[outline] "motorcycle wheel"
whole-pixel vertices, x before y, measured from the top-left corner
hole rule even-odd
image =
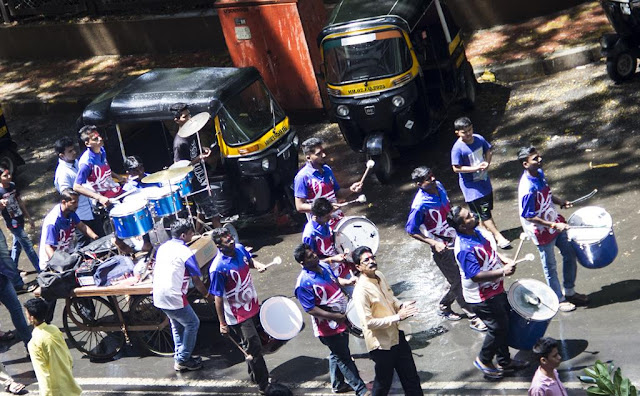
[[[381,184],[386,184],[390,182],[393,172],[393,166],[391,154],[387,146],[383,146],[382,152],[380,155],[370,156],[376,163],[374,167],[374,171],[377,178]]]
[[[628,52],[623,52],[611,57],[607,57],[606,66],[607,73],[614,82],[619,83],[630,79],[635,73],[637,65],[637,59],[633,55]]]

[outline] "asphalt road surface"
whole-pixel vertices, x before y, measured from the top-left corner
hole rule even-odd
[[[640,77],[624,85],[615,85],[607,78],[603,65],[591,65],[542,79],[509,85],[482,84],[477,109],[469,114],[476,130],[494,144],[494,158],[490,170],[496,201],[494,216],[500,229],[513,240],[521,233],[517,209],[517,184],[522,171],[515,157],[517,148],[530,142],[539,147],[554,195],[571,200],[598,188],[598,194],[583,205],[603,206],[612,216],[619,253],[613,265],[593,271],[579,266],[576,289],[590,296],[591,304],[572,313],[558,313],[549,324],[546,335],[560,339],[564,361],[558,372],[571,394],[582,394],[585,387],[577,380],[583,369],[598,360],[614,362],[633,383],[640,384],[636,325],[640,317],[637,300],[640,296],[636,251],[638,232],[638,162]],[[369,204],[349,207],[346,215],[366,216],[377,225],[380,235],[378,262],[401,300],[417,300],[421,313],[409,321],[412,328],[411,345],[425,392],[439,394],[526,394],[535,366],[497,383],[485,381],[472,364],[485,335],[469,330],[468,321],[448,322],[436,315],[437,303],[446,288],[444,279],[432,262],[429,248],[405,235],[404,226],[414,191],[408,175],[416,165],[430,165],[449,192],[453,204],[462,203],[462,196],[449,164],[449,151],[454,140],[451,120],[465,114],[461,108],[454,108],[438,133],[418,147],[399,153],[394,181],[383,186],[370,176],[364,188]],[[243,356],[218,334],[216,322],[202,324],[196,352],[204,357],[204,370],[181,374],[172,371],[172,359],[150,356],[134,343],[108,362],[93,362],[73,349],[76,377],[87,395],[156,395],[252,394],[257,390],[249,383]],[[40,219],[53,204],[52,174],[56,162],[50,145],[56,137],[72,133],[75,114],[11,119],[8,124],[29,164],[21,169],[20,180],[26,201],[35,217]],[[242,242],[253,247],[258,260],[266,262],[279,254],[283,263],[253,277],[261,300],[277,295],[292,297],[294,284],[300,269],[291,256],[293,248],[300,240],[300,229],[276,228],[267,218],[257,223],[239,223]],[[327,349],[313,336],[309,319],[305,313],[306,326],[299,335],[265,359],[273,377],[290,386],[296,394],[329,394]],[[330,163],[343,187],[358,179],[364,169],[364,158],[349,151],[334,124],[316,124],[297,128],[304,137],[317,133],[326,139]],[[10,373],[29,385],[30,393],[38,392],[33,372],[20,344],[1,344],[2,358]],[[507,279],[506,284],[525,278],[544,280],[535,246],[526,242],[522,254],[535,253],[535,261],[519,265],[515,275]],[[364,382],[373,380],[373,365],[367,357],[363,341],[352,336],[350,346]],[[0,310],[4,330],[12,328],[6,310]],[[530,352],[511,350],[519,359],[531,359]],[[60,303],[54,324],[61,325],[62,309]],[[31,267],[23,256],[21,268]],[[402,394],[397,382],[392,393]],[[561,211],[567,218],[575,209]]]

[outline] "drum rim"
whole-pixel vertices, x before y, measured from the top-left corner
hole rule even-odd
[[[129,216],[137,214],[141,211],[145,211],[149,212],[149,210],[147,206],[147,203],[140,200],[131,200],[127,202],[123,202],[114,206],[109,212],[109,217],[112,218],[119,218],[127,216]],[[144,205],[136,209],[126,213],[112,215],[113,211],[120,207],[127,205],[129,205],[135,203],[144,203]]]
[[[260,306],[259,313],[260,324],[261,324],[264,331],[270,336],[275,339],[283,341],[287,341],[295,337],[301,332],[303,327],[304,321],[302,314],[296,304],[289,298],[283,295],[274,295],[264,300]],[[288,301],[285,303],[296,310],[292,310],[298,320],[296,321],[299,325],[296,333],[289,338],[278,338],[283,336],[281,334],[274,335],[268,329],[273,329],[265,325],[266,321],[263,314],[263,307],[270,300],[275,298],[279,301]]]
[[[525,320],[537,322],[546,322],[551,320],[557,313],[559,309],[559,301],[557,297],[551,288],[545,283],[536,279],[527,278],[523,278],[515,281],[510,286],[507,294],[507,298],[509,303],[510,308]],[[542,319],[530,317],[527,317],[525,313],[514,303],[514,296],[516,288],[519,285],[524,287],[526,282],[533,282],[538,283],[543,286],[548,287],[551,291],[551,293],[555,298],[552,305],[554,309],[551,309],[554,311],[553,315],[546,319]]]
[[[350,324],[362,332],[363,328],[362,323],[358,324],[354,323],[351,319],[349,313],[353,311],[357,315],[358,319],[361,319],[356,308],[355,307],[355,303],[353,299],[352,299],[348,301],[345,313],[345,315]],[[352,308],[350,310],[350,307],[354,307]]]
[[[148,187],[147,190],[149,190],[146,196],[149,201],[156,201],[165,199],[170,198],[174,195],[178,195],[179,200],[179,190],[175,189],[170,189],[168,185],[161,187]],[[161,195],[153,195],[154,190],[158,192],[165,191],[165,193]]]
[[[377,232],[377,238],[378,240],[376,246],[368,246],[372,251],[373,254],[376,254],[380,244],[380,237],[379,230],[375,223],[369,219],[365,216],[345,216],[339,220],[333,230],[334,236],[334,241],[336,248],[340,254],[344,252],[337,240],[337,235],[339,234],[344,235],[351,243],[351,241],[344,233],[340,231],[340,228],[354,219],[363,219],[374,227]]]
[[[607,227],[602,227],[603,232],[603,236],[599,239],[594,239],[588,242],[582,241],[579,239],[574,238],[570,238],[571,241],[582,245],[591,245],[600,243],[609,237],[613,232],[613,219],[611,215],[607,210],[602,207],[593,205],[581,208],[572,213],[567,220],[567,225],[572,226],[571,222],[575,215],[582,211],[582,212],[586,212],[589,210],[595,209],[603,211],[608,216],[609,224],[611,224]],[[567,232],[568,234],[578,232],[570,228]]]

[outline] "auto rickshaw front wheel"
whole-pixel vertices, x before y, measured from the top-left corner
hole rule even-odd
[[[618,83],[628,80],[634,75],[637,67],[637,58],[628,52],[624,51],[606,59],[606,69],[608,74],[612,80]]]
[[[393,165],[391,153],[389,149],[386,145],[383,145],[381,154],[377,155],[370,156],[370,160],[371,159],[375,161],[374,172],[377,178],[381,184],[386,184],[390,182],[393,171]]]
[[[462,104],[465,109],[470,110],[474,109],[476,103],[477,91],[477,81],[471,64],[467,61],[462,67],[462,71],[463,87],[464,91],[462,100]]]

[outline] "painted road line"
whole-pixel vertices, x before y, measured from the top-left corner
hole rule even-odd
[[[167,378],[156,379],[145,378],[75,378],[81,386],[115,386],[139,388],[149,387],[168,388],[178,387],[183,388],[252,388],[256,386],[248,381],[232,380],[175,379]],[[427,390],[525,390],[529,388],[531,382],[517,381],[488,382],[484,381],[471,382],[459,381],[433,381],[421,383],[422,388]],[[310,381],[289,384],[285,381],[281,381],[285,384],[291,385],[297,389],[318,390],[327,389],[331,386],[327,382],[319,381]],[[584,385],[579,382],[567,382],[563,383],[567,389],[584,390]]]

